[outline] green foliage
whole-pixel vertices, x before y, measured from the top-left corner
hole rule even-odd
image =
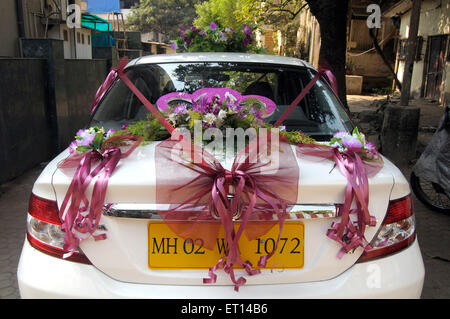
[[[236,29],[241,29],[243,25],[252,20],[244,21],[240,20],[239,22],[236,18],[236,14],[241,10],[241,4],[242,0],[209,0],[195,6],[196,8],[197,17],[194,21],[194,25],[198,28],[203,28],[209,26],[212,20],[220,26],[226,26],[230,28]]]
[[[284,131],[280,131],[280,135],[284,136],[288,139],[291,144],[315,144],[316,142],[314,139],[300,131],[288,131],[282,130]]]
[[[283,55],[304,58],[306,57],[306,44],[297,39],[297,34],[300,27],[300,23],[298,16],[307,5],[305,0],[240,0],[240,10],[236,12],[236,19],[240,22],[245,22],[252,21],[255,28],[263,30],[281,31],[283,42],[283,46],[284,50]]]
[[[114,133],[114,136],[131,134],[136,135],[142,137],[144,142],[163,140],[169,137],[170,135],[161,123],[151,115],[147,115],[147,120],[140,121],[134,124],[132,124],[121,130]]]
[[[141,0],[139,8],[133,8],[131,13],[127,18],[127,25],[129,29],[144,32],[155,31],[165,35],[167,39],[175,39],[178,31],[178,26],[187,25],[191,25],[196,17],[196,11],[195,6],[202,3],[205,0]]]

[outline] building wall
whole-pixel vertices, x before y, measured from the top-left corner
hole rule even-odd
[[[19,35],[17,21],[16,6],[14,1],[0,1],[0,44],[0,56],[9,57],[17,57],[20,55],[19,48],[19,43],[18,39]],[[8,32],[3,31],[7,30]]]
[[[76,58],[79,59],[92,59],[92,39],[91,30],[89,29],[84,28],[80,28],[75,30],[76,34]]]
[[[51,144],[51,130],[49,126],[47,114],[46,69],[46,59],[31,59],[5,58],[0,60],[0,74],[9,74],[9,76],[0,76],[0,99],[2,103],[0,110],[0,183],[7,181],[19,175],[38,164],[49,159],[52,155]]]
[[[411,86],[411,96],[416,99],[421,97],[425,63],[425,58],[427,47],[427,41],[429,36],[442,35],[446,35],[450,34],[450,0],[426,0],[422,2],[419,26],[418,36],[422,36],[424,41],[422,47],[420,60],[415,62],[413,72]],[[446,103],[450,102],[450,63],[446,62],[444,74],[444,84],[441,91],[441,103]],[[400,35],[400,39],[408,39],[409,30],[410,12],[406,12],[401,18]],[[398,76],[399,80],[402,81],[404,72],[404,61],[399,61]]]

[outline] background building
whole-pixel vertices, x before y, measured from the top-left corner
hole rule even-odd
[[[86,27],[76,28],[70,28],[67,24],[67,20],[71,13],[67,9],[70,4],[82,5],[80,0],[9,0],[0,2],[0,29],[9,31],[0,33],[0,56],[17,57],[22,55],[20,43],[20,38],[49,39],[62,40],[64,43],[64,57],[67,59],[92,59],[91,29]]]
[[[411,86],[411,97],[416,99],[421,98],[425,98],[438,101],[442,104],[450,104],[450,51],[449,47],[450,21],[450,0],[422,0],[418,34],[418,41],[416,51],[416,60],[414,64]],[[405,45],[409,32],[410,15],[412,4],[411,0],[401,0],[394,3],[383,12],[385,16],[399,21],[399,34],[396,64],[400,81],[403,77],[406,49]]]

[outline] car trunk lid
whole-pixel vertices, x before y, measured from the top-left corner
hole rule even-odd
[[[148,258],[151,254],[152,242],[149,235],[149,229],[162,221],[158,219],[156,203],[156,193],[155,142],[137,148],[129,157],[121,160],[109,181],[105,202],[109,208],[105,210],[100,222],[101,228],[106,230],[107,240],[95,241],[91,238],[82,242],[80,247],[94,265],[107,275],[121,281],[152,284],[199,285],[208,274],[208,268],[200,269],[196,267],[153,267]],[[299,179],[297,205],[292,209],[291,218],[285,224],[299,223],[303,225],[301,259],[301,266],[289,268],[278,265],[267,269],[262,269],[262,274],[248,277],[243,269],[236,269],[237,276],[244,275],[248,284],[292,283],[325,280],[337,276],[353,265],[363,251],[360,247],[352,254],[345,254],[342,259],[338,259],[339,244],[327,237],[326,233],[332,223],[340,220],[336,213],[336,206],[343,203],[347,180],[334,165],[333,161],[325,160],[315,161],[307,159],[297,159],[300,175]],[[385,166],[374,178],[369,178],[370,190],[369,212],[377,218],[377,226],[366,229],[366,239],[370,242],[383,219],[387,209],[393,184],[393,176]],[[56,170],[53,177],[53,187],[60,207],[71,181],[75,169]],[[217,284],[232,284],[227,274],[222,271],[217,271]],[[184,248],[191,252],[190,243],[178,241],[180,251]],[[255,240],[252,245],[257,249],[264,250],[264,244]],[[271,230],[274,240],[278,234],[277,225]],[[87,197],[91,197],[93,187],[92,182],[87,191]],[[231,161],[223,161],[224,168],[229,168]],[[160,236],[157,242],[160,245],[164,244]],[[293,253],[297,251],[294,246],[289,248]],[[169,246],[174,242],[167,241]]]

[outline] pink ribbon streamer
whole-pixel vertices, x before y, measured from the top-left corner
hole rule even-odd
[[[91,110],[91,115],[94,113],[98,105],[106,93],[115,81],[117,77],[117,69],[113,68],[112,68],[109,73],[105,80],[102,84],[98,89],[94,98],[93,105],[92,103]]]
[[[311,81],[310,81],[285,111],[279,118],[274,125],[274,127],[279,127],[283,122],[286,118],[301,101],[309,92],[317,81],[322,77],[325,77],[330,84],[336,96],[338,95],[337,82],[335,77],[333,73],[329,70],[327,62],[325,65],[319,66],[318,71]]]
[[[130,135],[112,137],[105,141],[100,152],[96,150],[89,150],[82,155],[81,160],[79,154],[70,156],[58,164],[58,168],[67,168],[72,166],[73,164],[78,163],[77,169],[72,179],[71,183],[60,208],[59,217],[62,222],[62,229],[65,233],[64,239],[65,243],[63,248],[71,252],[64,255],[63,258],[69,258],[77,249],[81,241],[86,239],[91,236],[96,240],[102,240],[106,238],[106,234],[96,235],[94,234],[98,227],[105,199],[108,182],[120,159],[128,156],[140,143],[143,138]],[[107,144],[117,141],[123,142],[128,141],[133,141],[133,144],[126,153],[122,153],[120,147],[106,147]],[[95,183],[90,204],[85,194],[86,190],[93,178],[99,175]],[[92,163],[100,160],[100,163],[92,170]]]
[[[297,156],[300,157],[310,156],[324,159],[332,159],[342,174],[346,177],[347,181],[344,204],[340,208],[339,214],[341,217],[341,222],[333,223],[327,232],[327,236],[339,243],[342,247],[336,256],[340,259],[346,253],[355,249],[359,246],[366,250],[371,248],[364,235],[366,226],[376,226],[376,221],[375,217],[370,215],[368,207],[369,201],[369,189],[368,176],[374,175],[382,168],[383,164],[381,160],[368,163],[363,162],[357,152],[350,152],[342,154],[335,148],[323,145],[307,144],[297,144]],[[351,213],[357,215],[357,224],[356,227],[350,217]],[[356,208],[351,210],[351,204],[355,198],[356,204]]]

